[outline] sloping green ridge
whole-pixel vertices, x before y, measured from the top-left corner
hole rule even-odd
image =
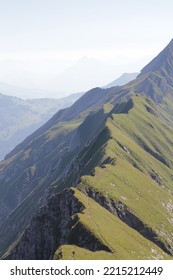
[[[84,210],[72,216],[67,222],[66,229],[70,234],[61,246],[55,249],[54,259],[172,259],[173,251],[173,182],[172,159],[173,155],[172,146],[173,129],[159,118],[158,109],[150,98],[145,97],[133,96],[128,103],[113,107],[109,103],[102,108],[108,112],[107,120],[103,122],[95,136],[79,153],[63,184],[59,182],[50,183],[58,192],[74,182],[74,174],[83,175],[74,189],[74,195],[84,206]],[[3,251],[12,238],[11,235],[7,234]],[[21,205],[17,208],[20,214],[23,208],[30,213],[30,209]],[[10,216],[12,220],[17,218],[16,211]],[[37,196],[45,187],[39,186]],[[88,239],[94,244],[89,247]],[[28,206],[31,204],[28,197]],[[97,243],[96,250],[93,245]]]
[[[12,206],[15,208],[5,220],[0,229],[0,240],[4,240],[0,244],[0,255],[2,255],[13,242],[18,238],[19,238],[24,229],[29,225],[31,218],[39,208],[41,199],[44,195],[44,194],[48,196],[51,191],[54,192],[54,186],[57,185],[57,191],[59,192],[68,187],[59,179],[66,177],[62,172],[67,173],[68,168],[73,162],[81,145],[83,145],[93,136],[100,125],[106,119],[108,112],[113,108],[110,104],[110,108],[102,109],[97,112],[90,114],[81,125],[82,120],[55,123],[45,132],[36,138],[30,143],[28,144],[23,152],[18,154],[15,163],[21,167],[21,171],[16,178],[16,173],[9,172],[12,176],[12,182],[7,181],[7,182],[2,181],[0,191],[1,197],[5,202],[8,197],[9,207]],[[20,204],[16,208],[15,199],[18,193],[18,189],[20,188],[20,198],[22,195],[22,188],[25,177],[25,173],[29,172],[34,166],[36,170],[36,175],[31,182],[26,183],[25,192],[26,198],[24,197]],[[72,174],[68,183],[69,187],[73,186],[73,182],[76,178],[78,172],[77,168]],[[83,130],[88,131],[91,123],[92,129],[85,138],[81,137]],[[46,194],[46,189],[49,188],[49,193]],[[72,144],[74,147],[71,151],[70,146]],[[10,230],[12,223],[15,226]],[[24,170],[24,166],[29,166],[29,167]],[[7,168],[5,164],[2,168]],[[9,159],[9,166],[11,164]],[[8,159],[4,162],[7,163]]]
[[[150,63],[143,69],[137,79],[123,86],[105,90],[96,88],[88,92],[70,108],[59,112],[48,122],[12,151],[0,165],[1,202],[0,207],[0,241],[0,254],[7,252],[9,246],[14,245],[15,239],[19,240],[18,255],[15,255],[15,248],[10,256],[15,258],[20,257],[37,258],[38,251],[43,251],[42,257],[48,259],[52,257],[44,244],[52,238],[56,241],[55,246],[51,245],[51,252],[57,251],[56,258],[65,258],[65,253],[80,258],[84,254],[89,257],[101,258],[102,254],[116,258],[143,258],[143,255],[135,255],[128,245],[128,235],[133,236],[133,241],[135,248],[142,247],[135,241],[141,239],[142,245],[149,241],[150,247],[155,246],[162,254],[157,253],[157,258],[166,258],[165,253],[173,257],[173,139],[173,100],[172,96],[173,84],[172,80],[173,70],[173,39],[168,46]],[[56,222],[50,225],[48,232],[40,230],[45,227],[43,218],[38,231],[38,235],[43,242],[39,243],[32,227],[34,213],[40,217],[39,207],[46,204],[49,197],[54,197],[53,193],[58,193],[57,204],[44,209],[48,218],[54,213]],[[76,186],[75,194],[85,205],[85,211],[80,213],[80,208],[72,207],[69,200],[61,200],[65,195],[64,189]],[[111,225],[112,220],[112,226],[122,250],[115,248],[114,237],[105,232]],[[29,249],[35,248],[35,252],[29,250],[30,254],[26,256],[26,249],[22,247],[25,240]],[[88,212],[91,207],[92,217],[97,216],[98,224],[97,228]],[[31,232],[30,239],[20,238],[23,229],[25,233]],[[51,226],[56,227],[58,234],[51,233]],[[122,254],[123,248],[126,248],[126,257]],[[150,250],[146,254],[154,258]],[[72,216],[77,212],[77,220]],[[59,211],[62,215],[57,215],[55,210]],[[72,190],[70,200],[74,198]],[[70,211],[70,215],[66,216],[66,212]],[[76,251],[72,251],[73,244]],[[71,215],[70,224],[67,224]],[[119,233],[116,226],[120,228]],[[82,234],[78,235],[80,229]],[[88,241],[92,242],[90,247]],[[104,218],[103,224],[102,214]],[[25,228],[30,224],[29,228]],[[48,234],[46,238],[44,234]],[[78,252],[78,256],[74,253]]]
[[[138,232],[132,229],[118,219],[118,218],[102,207],[92,199],[84,195],[80,191],[75,190],[74,196],[86,207],[83,212],[78,214],[78,223],[97,238],[100,242],[100,243],[109,248],[110,252],[103,250],[95,251],[97,252],[90,251],[75,245],[66,245],[62,246],[55,252],[54,259],[169,259],[170,257],[161,250],[157,246],[141,236]],[[74,231],[77,224],[73,227]]]
[[[139,235],[143,243],[147,242],[151,243],[150,238],[152,241],[152,247],[157,245],[163,250],[173,254],[173,191],[172,180],[173,182],[172,159],[173,154],[172,143],[173,129],[158,118],[157,109],[150,99],[143,97],[134,96],[130,102],[133,102],[133,108],[125,114],[113,114],[107,121],[105,126],[94,142],[99,142],[99,137],[103,138],[103,130],[109,132],[109,136],[106,143],[104,142],[95,153],[100,154],[102,158],[112,158],[114,162],[96,168],[92,176],[83,176],[77,188],[86,195],[90,196],[100,203],[96,196],[100,197],[103,200],[108,204],[112,203],[116,208],[121,207],[132,213],[143,226],[142,228],[137,225],[135,233]],[[132,220],[123,219],[120,214],[116,214],[122,220],[127,232],[133,230],[134,225]],[[108,222],[106,216],[103,221],[99,221],[104,214],[98,215],[97,220],[105,227],[105,231],[110,227],[114,233],[112,223]],[[85,154],[85,165],[96,166],[97,160],[89,154],[87,160],[87,151]],[[70,258],[72,247],[67,246],[58,249],[62,251],[62,258],[66,256]],[[117,255],[112,258],[142,258],[142,256],[131,255],[126,247],[126,255]],[[80,249],[76,248],[79,260],[85,252]],[[99,252],[91,254],[91,258],[99,258]],[[126,246],[130,240],[124,238]],[[113,240],[111,236],[109,240],[111,246]],[[93,231],[92,227],[89,223],[88,227]],[[121,241],[121,231],[118,234]],[[136,237],[132,240],[135,244]],[[105,211],[102,206],[101,211]],[[121,221],[117,218],[118,222]]]

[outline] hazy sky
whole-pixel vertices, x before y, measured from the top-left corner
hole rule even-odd
[[[57,75],[68,67],[76,63],[80,58],[84,56],[98,60],[110,65],[118,66],[115,75],[121,75],[122,71],[127,72],[138,71],[152,58],[166,46],[173,37],[172,33],[173,21],[172,10],[173,12],[173,0],[147,0],[143,1],[135,0],[48,0],[0,0],[0,81],[16,84],[29,87],[39,86],[42,80],[49,79]]]

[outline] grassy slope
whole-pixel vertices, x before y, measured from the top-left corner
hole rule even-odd
[[[143,223],[147,228],[151,228],[158,238],[163,244],[173,246],[173,216],[172,212],[173,208],[173,193],[172,180],[173,176],[172,165],[173,165],[172,158],[173,154],[172,147],[172,140],[173,130],[158,118],[158,112],[151,100],[144,97],[138,97],[134,96],[132,99],[133,103],[133,108],[126,113],[122,114],[115,114],[107,120],[105,130],[109,132],[110,139],[100,147],[98,152],[102,158],[106,157],[110,157],[114,159],[114,165],[106,163],[105,168],[98,167],[95,169],[94,176],[83,176],[80,183],[77,188],[83,192],[89,189],[101,194],[107,201],[113,200],[116,204],[120,202],[130,209]],[[76,258],[113,258],[118,259],[125,258],[154,258],[150,250],[152,248],[160,250],[155,244],[149,241],[96,203],[92,202],[93,206],[86,206],[86,211],[85,215],[80,215],[80,222],[84,223],[90,231],[97,235],[98,233],[98,227],[94,227],[93,222],[93,217],[97,222],[104,238],[103,242],[108,242],[111,248],[116,251],[116,254],[105,253],[101,252],[87,252],[83,249],[66,245],[59,249],[62,251],[62,258],[72,258],[71,252],[75,250]],[[92,168],[97,161],[95,157],[89,157],[86,164]],[[156,253],[155,258],[167,258],[161,249],[161,253]],[[93,209],[92,219],[87,213],[90,207]],[[102,134],[98,136],[97,143],[103,136],[103,130]],[[139,251],[144,252],[142,256]]]
[[[93,135],[112,107],[110,104],[105,110],[101,110],[88,116],[83,122],[83,118],[70,121],[58,122],[53,125],[43,133],[31,140],[22,152],[15,155],[16,164],[21,167],[21,172],[16,174],[17,173],[9,171],[5,177],[11,176],[10,180],[5,182],[2,179],[0,190],[0,199],[8,203],[1,204],[3,209],[7,206],[10,210],[15,209],[8,217],[0,228],[0,239],[4,239],[0,246],[0,251],[4,251],[20,234],[27,226],[33,212],[37,210],[40,205],[40,201],[45,191],[49,186],[58,184],[58,192],[62,191],[65,185],[61,182],[59,183],[61,177],[66,171],[71,164],[71,162],[76,155],[81,144],[84,144]],[[8,165],[10,170],[11,161],[11,157],[5,161],[1,163],[0,171],[6,170]],[[73,182],[76,178],[77,174],[77,168],[76,171],[75,176],[71,177],[70,186],[74,184]],[[83,131],[86,131],[90,129],[92,124],[92,130],[83,138]],[[12,231],[8,231],[11,224],[15,225]],[[19,200],[23,194],[22,201],[17,201],[19,196]],[[27,186],[23,190],[23,183]],[[73,133],[73,139],[69,135]],[[49,191],[53,191],[50,186]],[[74,148],[70,146],[74,144]],[[13,161],[12,163],[12,171],[13,169]],[[46,175],[49,171],[49,176]]]
[[[96,237],[101,243],[109,248],[111,252],[102,251],[93,252],[79,247],[75,245],[65,245],[59,248],[56,252],[54,258],[55,259],[63,258],[64,259],[169,259],[169,256],[149,241],[141,236],[138,232],[132,229],[122,222],[116,217],[108,211],[102,207],[92,199],[84,195],[80,191],[75,190],[75,195],[78,199],[85,206],[85,210],[81,213],[77,214],[79,219],[78,223],[89,232],[95,235]]]

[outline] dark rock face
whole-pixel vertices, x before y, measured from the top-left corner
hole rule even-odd
[[[3,259],[22,260],[27,260],[31,259],[40,260],[52,259],[58,247],[62,245],[71,244],[93,251],[93,252],[101,250],[112,252],[110,248],[103,244],[90,232],[81,224],[77,214],[84,212],[85,208],[84,206],[74,195],[74,191],[70,189],[53,196],[49,199],[48,204],[40,209],[36,216],[32,220],[30,225],[19,239],[8,252],[4,255]],[[162,250],[171,255],[173,254],[173,248],[167,246],[159,240],[157,234],[152,229],[147,227],[126,205],[119,201],[116,203],[112,200],[106,200],[106,198],[96,191],[92,189],[84,189],[83,193],[93,199],[103,207],[116,216],[122,221],[132,228],[139,232],[143,236],[161,248]]]
[[[50,259],[53,255],[55,251],[58,246],[67,242],[70,230],[67,226],[71,216],[83,209],[83,205],[77,201],[77,200],[73,195],[73,190],[63,192],[61,195],[55,195],[51,198],[46,206],[40,208],[39,212],[36,217],[32,220],[30,225],[21,237],[19,243],[15,246],[7,257],[7,259],[21,259],[25,260],[30,259]]]
[[[69,189],[59,194],[52,196],[47,205],[41,208],[36,216],[31,222],[30,226],[28,227],[20,238],[16,245],[15,243],[12,248],[4,257],[5,259],[20,260],[27,260],[31,259],[40,260],[52,259],[55,252],[58,247],[65,244],[74,244],[87,249],[94,251],[99,250],[104,250],[110,252],[112,251],[109,248],[100,242],[92,233],[88,232],[78,220],[77,213],[81,213],[84,209],[83,204],[75,198],[73,190]]]

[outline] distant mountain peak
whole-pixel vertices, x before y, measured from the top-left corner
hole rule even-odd
[[[173,75],[173,38],[168,45],[150,62],[141,70],[140,76],[146,75],[152,72],[154,72],[162,70],[162,74],[164,69],[164,72],[167,72],[168,75]]]

